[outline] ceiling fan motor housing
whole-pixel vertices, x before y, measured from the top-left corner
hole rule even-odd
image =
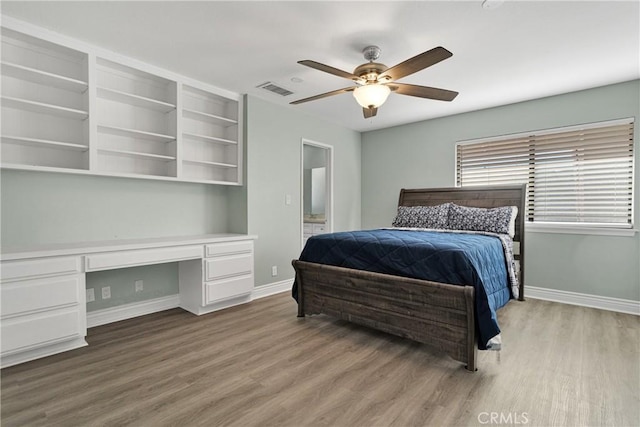
[[[353,74],[368,82],[374,82],[378,81],[378,76],[389,68],[385,65],[380,63],[370,62],[371,63],[366,63],[359,66],[354,70]]]
[[[371,45],[364,48],[362,52],[366,60],[371,62],[359,66],[354,70],[353,74],[359,77],[365,84],[378,82],[378,76],[383,72],[389,68],[386,65],[373,62],[379,58],[382,50],[377,46]]]

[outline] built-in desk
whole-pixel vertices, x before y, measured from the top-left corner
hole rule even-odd
[[[179,274],[180,307],[198,315],[229,306],[223,302],[241,303],[249,301],[254,284],[253,257],[253,236],[233,234],[211,234],[196,236],[141,239],[52,245],[11,250],[3,249],[0,274],[0,355],[2,368],[87,345],[85,339],[87,329],[85,291],[85,274],[91,272],[171,262],[178,262]]]

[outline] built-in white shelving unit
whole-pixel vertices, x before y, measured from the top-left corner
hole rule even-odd
[[[240,171],[239,166],[240,151],[238,145],[239,127],[238,116],[238,102],[196,88],[188,85],[182,85],[183,119],[182,133],[183,149],[183,158],[182,173],[187,179],[202,180],[210,180],[222,182],[234,182],[239,180]]]
[[[140,62],[29,26],[25,27],[10,20],[2,27],[2,101],[1,163],[3,168],[65,172],[235,185],[242,184],[242,141],[241,100],[239,96]]]
[[[152,175],[171,177],[177,177],[177,83],[172,81],[125,65],[101,58],[97,58],[96,79],[98,128],[97,169],[109,173]]]
[[[50,167],[74,170],[89,170],[88,81],[88,54],[2,27],[2,53],[1,57],[2,87],[1,103],[2,107],[1,155],[2,163],[6,165],[37,167]]]

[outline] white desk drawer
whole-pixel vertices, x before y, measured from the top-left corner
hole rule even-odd
[[[80,337],[84,337],[85,331],[81,328],[85,323],[79,316],[84,316],[84,312],[77,308],[43,313],[32,316],[17,317],[12,319],[4,320],[1,327],[2,337],[0,349],[2,353],[9,352],[27,347],[32,347],[45,345],[49,345],[53,342]]]
[[[240,296],[251,293],[253,289],[253,276],[251,275],[250,275],[207,283],[205,285],[205,305],[215,302]]]
[[[86,263],[85,267],[87,272],[141,265],[154,264],[186,260],[191,259],[202,258],[203,247],[200,244],[195,246],[186,246],[126,251],[106,253],[89,255],[85,257]]]
[[[234,242],[229,242],[212,244],[206,245],[205,250],[205,257],[213,257],[223,255],[229,255],[243,253],[249,253],[253,251],[253,241],[238,241]]]
[[[246,254],[242,255],[236,255],[207,259],[205,261],[205,280],[208,281],[233,276],[247,274],[251,274],[253,270],[253,258],[252,254]]]
[[[31,312],[54,308],[62,306],[84,303],[80,289],[84,292],[84,284],[83,275],[72,275],[51,278],[47,278],[24,281],[4,283],[0,286],[2,318],[10,317],[18,314]]]
[[[81,272],[80,257],[53,257],[49,258],[44,258],[19,261],[10,261],[2,262],[1,267],[1,276],[2,280],[16,280],[32,278],[42,276],[64,274]]]

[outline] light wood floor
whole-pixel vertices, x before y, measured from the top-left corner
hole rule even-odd
[[[281,294],[198,318],[178,309],[90,329],[88,347],[2,370],[2,426],[221,426],[444,426],[448,425],[613,426],[632,426],[640,424],[639,317],[534,300],[511,302],[499,312],[504,345],[499,359],[496,352],[479,352],[479,372],[469,374],[460,363],[416,343],[321,316],[296,319],[296,305],[288,294]]]

